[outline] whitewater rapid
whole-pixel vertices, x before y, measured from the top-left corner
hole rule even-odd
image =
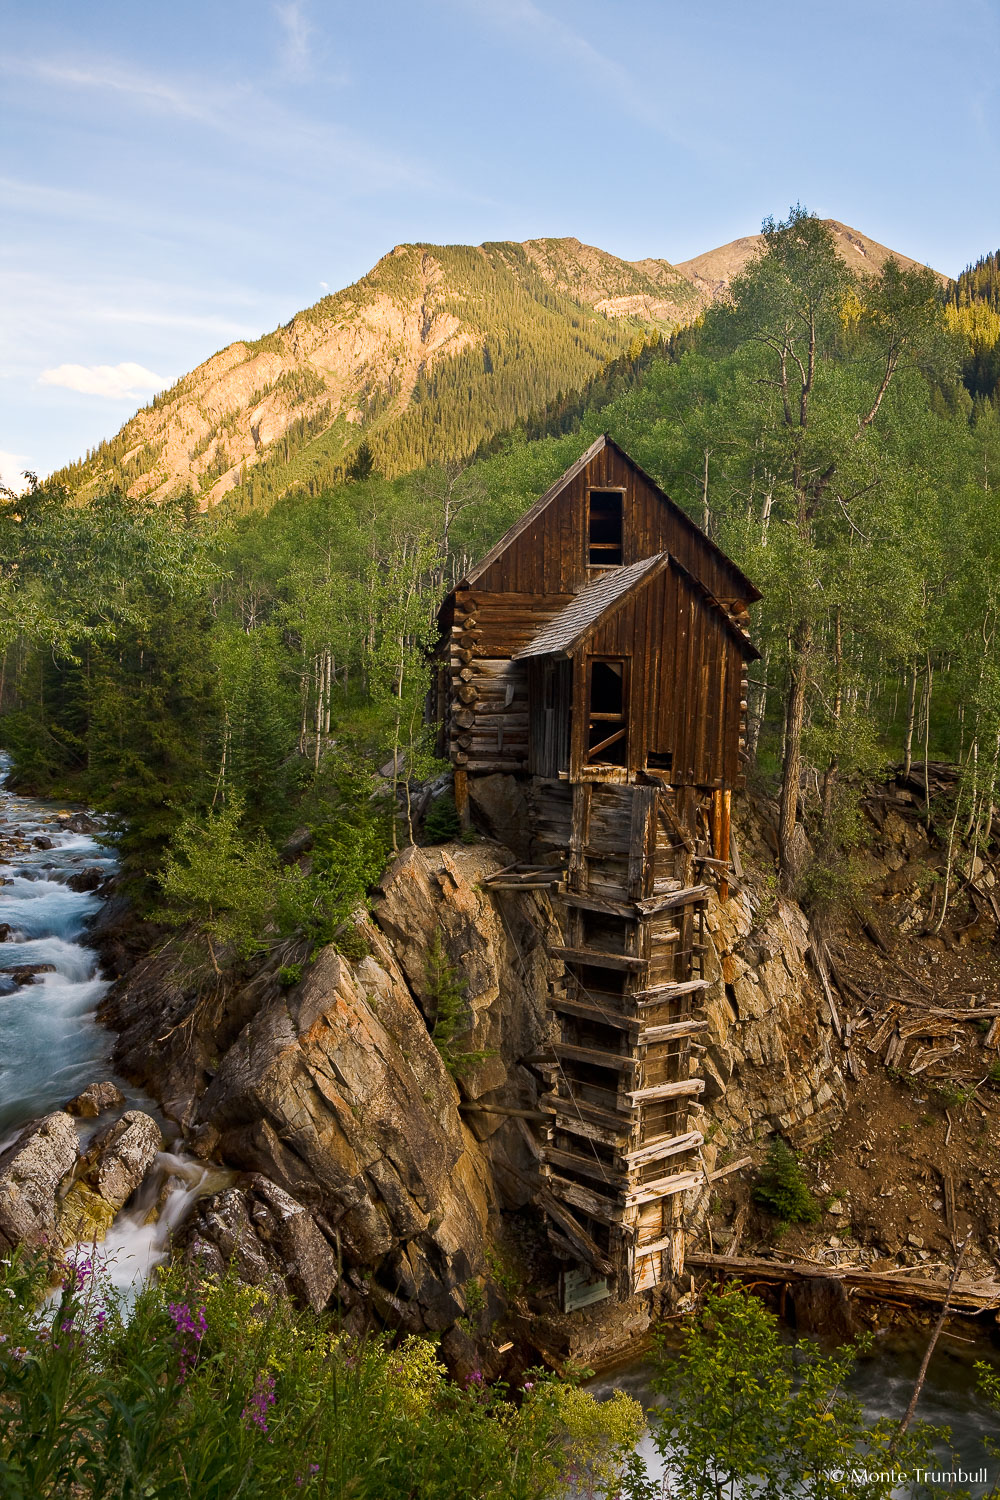
[[[70,831],[59,807],[14,793],[0,783],[0,1051],[0,1151],[6,1149],[27,1122],[58,1109],[92,1083],[112,1079],[125,1095],[127,1108],[142,1110],[156,1119],[168,1142],[139,1190],[120,1213],[96,1253],[110,1280],[126,1291],[133,1290],[168,1256],[170,1236],[185,1218],[196,1198],[222,1184],[230,1175],[179,1153],[170,1142],[171,1131],[154,1102],[115,1074],[110,1064],[114,1036],[97,1022],[97,1009],[109,985],[100,972],[98,955],[87,940],[88,926],[101,907],[100,891],[76,891],[66,882],[86,870],[99,870],[102,881],[116,870],[115,851],[97,835]],[[77,1122],[82,1145],[113,1122],[120,1110]],[[13,971],[32,965],[51,966],[50,970],[18,983]],[[7,761],[0,755],[0,776],[6,775]]]

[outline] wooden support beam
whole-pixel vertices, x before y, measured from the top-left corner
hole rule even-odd
[[[629,1121],[624,1118],[614,1127],[594,1123],[573,1113],[570,1107],[566,1106],[552,1115],[546,1114],[545,1118],[554,1129],[608,1146],[620,1154],[625,1152],[632,1134],[632,1127]]]
[[[691,1036],[708,1029],[707,1020],[691,1020],[641,1028],[636,1043],[643,1045]]]
[[[676,1097],[691,1097],[702,1094],[706,1085],[702,1079],[690,1079],[661,1084],[627,1092],[629,1098],[637,1102],[641,1102]]]
[[[601,1196],[568,1179],[552,1174],[546,1180],[550,1191],[562,1202],[578,1208],[592,1217],[611,1226],[620,1226],[622,1222],[622,1209],[618,1200]]]
[[[639,1065],[637,1060],[632,1054],[616,1054],[593,1048],[584,1047],[573,1044],[558,1041],[553,1044],[553,1049],[557,1056],[572,1061],[576,1061],[621,1072],[635,1071]]]
[[[689,1171],[662,1178],[646,1184],[636,1191],[628,1194],[625,1201],[626,1207],[635,1207],[690,1190],[702,1180],[699,1173]]]
[[[562,886],[559,892],[560,897],[567,906],[635,921],[637,917],[637,910],[634,902],[615,901],[609,898],[600,898],[589,893],[585,895]]]
[[[703,1144],[704,1138],[700,1131],[691,1131],[680,1135],[664,1139],[645,1146],[635,1151],[623,1155],[630,1170],[667,1157],[696,1149]]]
[[[680,982],[669,982],[632,993],[627,998],[631,1001],[641,1005],[660,1003],[667,1000],[698,992],[711,986],[711,981],[699,978]]]
[[[605,1009],[593,1003],[588,1003],[574,997],[550,994],[549,1005],[554,1011],[594,1022],[598,1024],[613,1026],[623,1030],[638,1030],[641,1024],[639,1018],[625,1015],[620,1012],[610,1008]]]
[[[574,1098],[570,1099],[551,1091],[540,1095],[539,1103],[542,1107],[567,1114],[573,1113],[578,1114],[580,1118],[614,1129],[620,1128],[626,1132],[631,1130],[633,1122],[631,1112],[625,1113],[603,1107],[586,1100]]]
[[[547,1144],[542,1147],[542,1159],[548,1164],[578,1173],[604,1184],[609,1191],[621,1191],[625,1188],[624,1173],[620,1169],[616,1170],[612,1165],[600,1162],[594,1155],[588,1156],[582,1153],[572,1152]]]
[[[661,911],[703,900],[707,895],[710,889],[708,885],[700,884],[665,894],[636,901],[637,908],[644,915],[653,915]]]
[[[557,1223],[569,1242],[585,1261],[592,1265],[604,1275],[613,1276],[614,1269],[601,1250],[549,1188],[543,1187],[536,1193],[536,1200],[541,1208]]]
[[[549,950],[552,956],[566,962],[635,972],[647,968],[648,960],[623,954],[609,953],[598,950],[565,947],[554,945]]]

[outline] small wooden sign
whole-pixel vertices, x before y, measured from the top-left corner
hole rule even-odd
[[[612,1294],[606,1278],[596,1275],[588,1268],[581,1267],[566,1271],[560,1274],[560,1304],[563,1312],[568,1313],[607,1299]]]

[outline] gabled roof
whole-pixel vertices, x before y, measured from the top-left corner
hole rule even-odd
[[[521,651],[515,654],[514,659],[555,654],[569,654],[612,607],[622,600],[641,579],[669,563],[669,555],[665,551],[626,567],[610,569],[587,586],[546,625]]]
[[[608,434],[603,434],[586,450],[494,545],[460,583],[459,587],[470,587],[535,520],[562,491],[604,448],[609,447],[647,483],[669,509],[679,524],[693,534],[730,569],[734,572],[743,585],[746,598],[750,602],[761,598],[760,592],[732,560],[715,544],[632,458]]]
[[[596,628],[626,602],[630,594],[636,593],[668,566],[680,575],[708,608],[719,616],[726,630],[736,642],[745,659],[759,659],[760,654],[706,587],[682,564],[667,551],[628,566],[610,569],[578,594],[520,651],[514,654],[513,660],[552,655],[570,656]]]

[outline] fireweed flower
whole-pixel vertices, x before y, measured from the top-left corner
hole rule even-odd
[[[174,1324],[180,1347],[178,1371],[178,1383],[183,1385],[197,1361],[198,1347],[206,1331],[205,1307],[201,1305],[193,1314],[187,1303],[168,1303],[168,1312]],[[194,1348],[188,1343],[188,1339],[194,1339]]]
[[[274,1377],[259,1372],[256,1378],[251,1395],[240,1416],[248,1426],[254,1426],[262,1433],[268,1433],[267,1413],[268,1408],[274,1405],[276,1398],[274,1393],[275,1383]]]

